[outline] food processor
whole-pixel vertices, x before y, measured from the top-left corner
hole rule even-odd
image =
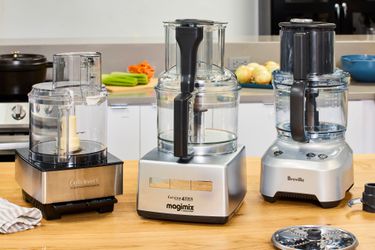
[[[123,162],[107,152],[106,139],[107,93],[101,82],[101,54],[93,52],[55,54],[53,58],[53,82],[46,82],[35,84],[29,94],[30,122],[30,147],[16,150],[15,172],[16,180],[21,187],[24,199],[40,209],[46,219],[55,219],[60,218],[62,214],[95,210],[101,213],[113,211],[113,206],[117,201],[114,196],[122,193],[122,182]]]
[[[158,146],[142,157],[139,163],[139,173],[137,207],[138,214],[147,218],[172,220],[207,223],[225,223],[241,205],[246,193],[246,174],[245,147],[237,144],[237,128],[239,97],[239,85],[234,75],[224,67],[224,39],[226,23],[215,22],[205,20],[186,19],[164,23],[166,36],[165,53],[165,71],[159,76],[158,83],[156,87],[157,103]]]
[[[349,74],[339,69],[335,69],[334,56],[334,35],[335,24],[330,23],[316,22],[310,19],[293,19],[289,22],[283,22],[279,24],[281,28],[281,69],[273,73],[273,82],[275,99],[277,139],[265,153],[262,159],[260,191],[266,201],[272,202],[281,197],[315,200],[324,208],[337,206],[351,187],[353,183],[352,150],[346,142],[345,137],[347,122],[347,113]]]

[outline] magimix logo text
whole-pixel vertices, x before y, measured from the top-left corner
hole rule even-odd
[[[167,209],[171,209],[179,211],[189,212],[193,212],[194,210],[194,206],[189,204],[175,204],[167,203],[166,206]]]

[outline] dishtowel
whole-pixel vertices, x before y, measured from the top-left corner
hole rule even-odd
[[[0,233],[6,234],[9,233],[13,233],[31,229],[35,226],[39,225],[42,218],[42,214],[40,210],[36,208],[29,208],[21,207],[8,201],[4,199],[0,198]]]

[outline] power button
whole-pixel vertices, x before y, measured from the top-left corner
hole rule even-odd
[[[313,158],[317,155],[315,153],[309,152],[311,153],[307,153],[306,156],[306,157],[311,158]]]
[[[318,155],[319,159],[323,160],[329,157],[325,154],[320,154]]]

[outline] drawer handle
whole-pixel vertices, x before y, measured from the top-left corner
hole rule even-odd
[[[128,104],[117,104],[113,105],[108,106],[112,109],[128,109]]]

